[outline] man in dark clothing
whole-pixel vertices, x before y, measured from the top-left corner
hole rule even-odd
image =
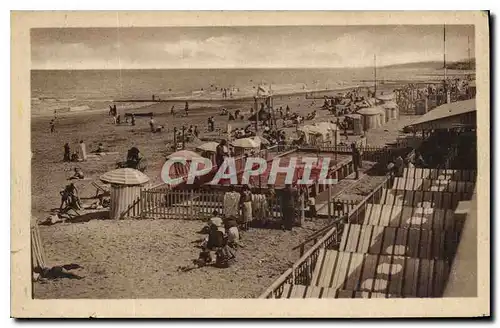
[[[361,155],[355,143],[353,143],[351,144],[352,152],[352,157],[353,165],[355,173],[355,179],[359,179],[359,168],[361,165]]]
[[[189,106],[187,100],[185,103],[185,110],[184,108],[185,112],[185,115],[188,116]]]
[[[55,122],[53,118],[50,122],[50,132],[53,133],[55,132]]]
[[[64,152],[63,161],[68,162],[71,160],[71,155],[69,143],[66,143],[64,146]]]
[[[219,168],[222,165],[226,157],[228,157],[229,153],[226,140],[222,140],[216,148],[216,164]]]

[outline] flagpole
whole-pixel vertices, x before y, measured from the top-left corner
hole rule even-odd
[[[447,76],[446,57],[446,25],[444,25],[443,28],[443,56],[444,74],[444,78],[446,82]]]
[[[376,99],[377,83],[377,77],[376,72],[377,74],[376,65],[376,54],[374,54],[374,98]]]

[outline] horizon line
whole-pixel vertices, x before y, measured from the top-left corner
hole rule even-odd
[[[212,69],[217,70],[225,70],[266,69],[362,69],[375,68],[374,64],[369,66],[318,66],[312,67],[308,66],[300,67],[193,67],[177,68],[173,67],[155,68],[151,67],[137,68],[30,68],[30,71],[79,71],[102,70],[116,71],[121,70],[199,70],[204,69],[208,70]],[[393,64],[377,65],[377,68],[385,68],[395,66],[400,66],[412,64],[437,63],[442,62],[439,60],[430,60],[428,61],[423,61],[400,63]],[[458,60],[450,61],[448,64],[464,62],[468,62],[469,59],[466,58]],[[470,61],[475,61],[475,57],[472,57]],[[435,69],[444,69],[443,67]]]

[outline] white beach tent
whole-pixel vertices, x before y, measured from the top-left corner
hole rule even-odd
[[[327,140],[329,135],[328,130],[319,126],[313,125],[307,125],[297,128],[299,135],[303,135],[305,139],[305,142],[309,144],[313,144],[319,142],[323,142]]]
[[[121,219],[126,213],[128,208],[140,199],[141,191],[144,185],[149,181],[149,177],[137,170],[130,168],[121,168],[107,172],[100,176],[101,181],[111,184],[110,196],[110,218],[115,219]]]
[[[259,148],[260,146],[260,141],[255,140],[252,138],[240,138],[242,139],[237,139],[232,142],[232,144],[234,147],[241,148],[246,148],[244,149],[251,148]]]
[[[182,158],[188,160],[197,159],[203,157],[201,155],[193,151],[187,150],[182,150],[175,152],[167,156],[167,159],[180,158]]]
[[[255,141],[260,144],[266,145],[270,145],[270,141],[265,138],[261,136],[254,136],[256,137],[251,138]]]
[[[196,147],[196,150],[204,152],[216,152],[216,149],[219,144],[219,143],[211,141],[212,142],[207,142],[201,145]]]

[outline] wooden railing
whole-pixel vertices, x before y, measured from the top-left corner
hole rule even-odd
[[[287,270],[269,287],[258,297],[261,298],[280,298],[285,284],[297,284],[306,285],[309,283],[316,264],[320,249],[325,248],[333,248],[340,242],[340,238],[343,225],[342,222],[337,223],[307,251],[301,256],[299,260],[294,263],[292,267]],[[384,188],[391,188],[393,181],[393,177],[388,175],[381,184],[374,189],[370,194],[349,213],[344,223],[353,223],[358,222],[363,218],[368,203],[376,203],[380,200]]]

